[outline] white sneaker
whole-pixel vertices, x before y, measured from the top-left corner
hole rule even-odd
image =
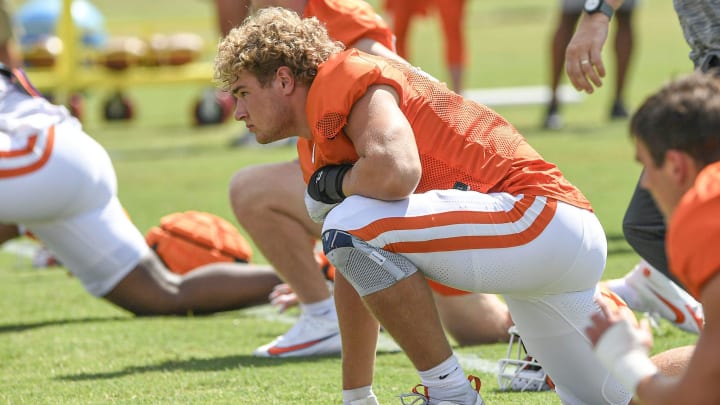
[[[312,316],[303,313],[291,329],[283,335],[278,337],[270,343],[257,348],[252,355],[259,357],[296,357],[330,355],[340,354],[341,350],[341,341],[339,327],[336,319]]]
[[[637,292],[639,304],[637,308],[630,308],[637,311],[650,313],[651,315],[656,314],[666,319],[682,330],[692,333],[698,334],[704,325],[704,315],[702,305],[691,296],[683,289],[657,270],[653,268],[643,260],[625,277],[626,284]]]
[[[481,386],[480,378],[469,374],[467,378],[473,390],[477,393],[474,402],[465,404],[447,401],[437,401],[433,400],[429,397],[427,387],[421,384],[416,385],[410,393],[401,394],[400,397],[401,404],[406,405],[483,405],[485,404],[479,393]],[[417,391],[422,389],[422,392]]]

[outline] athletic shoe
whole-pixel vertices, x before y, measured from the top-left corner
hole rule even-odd
[[[421,384],[419,384],[412,388],[412,393],[401,394],[400,397],[401,404],[406,405],[464,405],[453,402],[447,401],[438,401],[434,400],[429,397],[427,387]],[[479,393],[481,386],[481,382],[479,378],[470,374],[467,378],[473,390],[477,392],[477,396],[473,405],[484,405],[484,402]],[[422,389],[422,393],[418,391]]]
[[[626,109],[622,101],[618,101],[620,100],[614,102],[611,108],[610,114],[610,118],[613,120],[625,119],[628,118],[629,114]]]
[[[551,103],[548,107],[545,119],[543,123],[543,128],[550,130],[558,130],[563,127],[563,123],[562,118],[559,112],[559,109],[557,105]]]
[[[634,268],[625,278],[626,284],[635,290],[638,295],[640,303],[634,310],[658,315],[666,319],[682,330],[696,334],[704,327],[704,316],[702,305],[680,287],[660,272],[650,267],[643,261]]]
[[[339,327],[336,319],[308,315],[303,313],[291,329],[283,335],[278,337],[270,343],[257,348],[252,355],[259,357],[299,357],[329,355],[333,355],[341,353],[341,343]]]

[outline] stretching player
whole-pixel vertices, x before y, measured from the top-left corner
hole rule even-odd
[[[315,242],[320,236],[321,227],[309,218],[303,200],[305,186],[297,160],[289,162],[273,163],[243,168],[234,175],[230,187],[230,199],[237,220],[247,232],[266,258],[296,293],[301,307],[301,319],[285,334],[256,350],[254,355],[271,357],[303,356],[319,354],[336,353],[340,352],[340,340],[334,301],[322,275],[318,272],[313,253]],[[385,56],[403,63],[408,63],[393,52],[393,36],[388,27],[366,2],[357,0],[311,0],[307,1],[253,0],[251,4],[253,9],[274,5],[282,6],[304,16],[314,16],[324,23],[331,37],[345,44],[373,54]],[[436,299],[445,328],[459,344],[465,345],[508,341],[507,330],[512,323],[506,306],[497,296],[480,294],[451,295],[450,289],[443,289]],[[225,21],[225,27],[232,25]]]
[[[694,352],[684,347],[659,356],[664,363],[679,364],[673,375],[658,372],[656,367],[646,356],[653,339],[650,331],[609,308],[603,307],[603,313],[593,316],[593,325],[587,330],[598,356],[618,380],[644,404],[720,404],[720,389],[716,386],[720,372],[719,350],[720,331],[715,331],[715,310],[720,307],[720,257],[716,252],[720,238],[720,134],[720,80],[716,75],[697,72],[667,85],[646,100],[631,119],[630,130],[635,142],[636,158],[645,168],[639,184],[649,191],[668,221],[667,248],[670,270],[705,307],[705,328],[701,331]]]
[[[111,161],[106,151],[84,131],[80,123],[63,107],[50,104],[30,86],[26,76],[19,70],[10,70],[0,63],[0,196],[0,244],[18,235],[17,224],[22,224],[47,246],[92,295],[102,298],[137,315],[207,313],[235,309],[267,302],[268,295],[280,280],[270,267],[238,264],[212,264],[181,276],[170,272],[147,245],[144,237],[125,214],[117,197],[117,181]]]
[[[410,395],[419,400],[435,403],[482,404],[482,399],[466,377],[445,336],[426,278],[453,288],[484,293],[502,293],[527,348],[552,377],[562,401],[577,403],[624,403],[632,398],[597,360],[583,331],[591,314],[598,310],[596,287],[604,268],[607,250],[605,234],[587,199],[550,163],[544,160],[506,120],[485,106],[467,100],[407,64],[343,47],[330,39],[321,23],[315,18],[300,19],[296,13],[280,8],[263,9],[221,40],[215,62],[215,81],[236,97],[235,119],[244,121],[261,145],[297,136],[299,157],[307,187],[305,200],[310,217],[323,224],[323,250],[336,268],[335,294],[342,340],[343,403],[376,404],[372,388],[376,343],[380,325],[393,336],[415,366],[426,389]]]

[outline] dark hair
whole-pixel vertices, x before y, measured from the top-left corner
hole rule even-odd
[[[632,117],[630,124],[630,135],[642,141],[647,148],[655,165],[659,166],[663,164],[666,152],[671,149],[686,152],[703,167],[720,159],[720,78],[713,72],[704,73],[697,71],[692,74],[670,82],[646,100]]]

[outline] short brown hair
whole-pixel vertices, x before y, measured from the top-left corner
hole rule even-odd
[[[635,113],[630,123],[631,136],[636,137],[646,145],[655,165],[659,167],[663,164],[666,152],[671,149],[686,152],[695,160],[704,166],[720,160],[720,79],[716,72],[711,71],[707,73],[697,71],[692,74],[673,81],[648,98]]]

